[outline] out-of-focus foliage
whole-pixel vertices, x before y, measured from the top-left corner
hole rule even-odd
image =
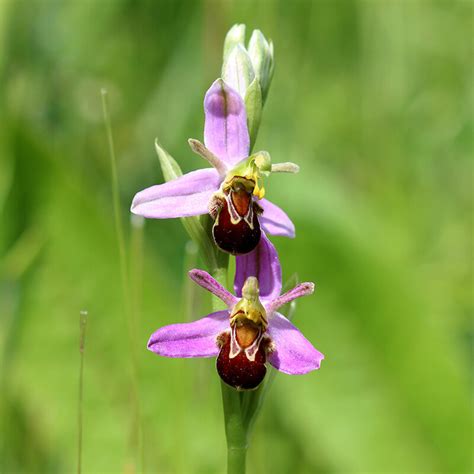
[[[226,30],[237,21],[262,30],[275,44],[276,69],[256,147],[269,150],[274,160],[300,163],[300,175],[271,177],[267,195],[290,213],[297,226],[297,240],[275,239],[287,279],[296,271],[301,279],[317,281],[316,295],[299,302],[294,321],[326,356],[321,371],[297,378],[278,374],[260,418],[249,455],[249,473],[469,472],[472,435],[470,396],[472,309],[470,252],[472,204],[472,2],[416,0],[333,1],[241,0],[235,1],[3,0],[0,4],[0,471],[66,473],[76,468],[79,310],[88,309],[84,398],[84,472],[221,473],[226,461],[219,382],[211,360],[165,360],[145,351],[148,335],[160,325],[205,315],[206,296],[188,285],[184,274],[193,262],[179,221],[147,221],[144,229],[130,227],[128,207],[134,192],[162,180],[153,145],[156,136],[186,172],[203,165],[187,147],[187,137],[203,138],[202,96],[220,69],[222,43]],[[119,168],[120,188],[130,264],[130,297],[137,320],[136,338],[125,317],[113,215],[108,151],[100,100],[100,87],[107,87]],[[137,352],[140,437],[136,436],[131,354]],[[194,292],[195,304],[182,303],[187,293]]]

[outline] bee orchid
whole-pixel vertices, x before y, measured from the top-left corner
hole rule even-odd
[[[228,309],[212,313],[194,322],[174,324],[160,328],[152,334],[147,347],[160,356],[185,358],[198,357],[217,357],[217,371],[224,382],[239,390],[255,389],[265,377],[267,362],[280,371],[289,374],[303,374],[319,368],[324,357],[285,316],[277,311],[280,307],[297,298],[314,293],[314,284],[306,282],[281,295],[281,268],[275,248],[263,233],[262,238],[254,251],[236,259],[236,274],[234,284],[235,295],[227,290],[206,272],[198,269],[191,270],[189,274],[192,280],[222,300]]]
[[[194,216],[210,213],[214,220],[213,235],[215,242],[220,249],[234,255],[244,254],[253,250],[260,241],[262,230],[271,235],[294,237],[295,233],[294,225],[284,211],[263,197],[265,192],[263,181],[272,171],[297,172],[297,166],[290,163],[272,165],[268,153],[259,152],[249,156],[250,144],[245,105],[241,96],[221,79],[217,79],[212,85],[205,95],[204,106],[205,113],[204,144],[194,139],[188,140],[192,150],[207,160],[213,167],[193,171],[171,181],[150,187],[136,194],[132,203],[131,212],[149,218],[173,218]]]

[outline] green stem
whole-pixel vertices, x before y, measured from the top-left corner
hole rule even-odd
[[[112,127],[108,107],[108,92],[104,87],[101,91],[103,115],[109,149],[111,173],[112,194],[113,202],[115,228],[118,245],[119,254],[120,274],[121,278],[125,317],[127,326],[130,352],[130,360],[131,382],[130,386],[131,408],[130,446],[133,453],[136,470],[139,471],[141,435],[138,380],[138,361],[136,351],[136,335],[134,317],[130,295],[130,282],[124,232],[122,223],[117,162],[112,131]]]
[[[246,460],[247,446],[240,448],[228,447],[227,456],[227,474],[245,474],[246,470]]]
[[[82,470],[82,449],[83,427],[83,381],[84,361],[85,339],[88,311],[80,311],[80,341],[79,343],[80,359],[78,393],[78,443],[77,448],[78,452],[77,465],[77,473],[81,474]]]
[[[226,439],[227,441],[227,474],[245,474],[246,470],[246,456],[248,445],[248,441],[247,430],[244,423],[241,402],[241,393],[221,381],[221,388],[224,411]]]

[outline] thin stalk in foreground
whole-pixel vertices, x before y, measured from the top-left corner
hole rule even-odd
[[[138,331],[140,320],[143,283],[142,274],[143,276],[144,234],[145,219],[140,216],[132,215],[131,221],[130,258],[129,264],[130,272],[131,304],[130,311],[130,320],[129,327],[131,331],[130,338],[130,342],[133,362],[132,367],[133,372],[132,376],[135,386],[132,396],[136,396],[134,402],[135,408],[134,418],[132,421],[132,433],[136,438],[135,442],[138,459],[138,464],[143,472],[145,468],[143,444],[143,435],[142,431],[138,384],[139,380],[138,363],[136,351],[136,343],[138,339]]]
[[[82,448],[83,426],[83,376],[84,360],[85,340],[88,311],[81,311],[79,323],[80,327],[79,349],[80,355],[79,379],[78,396],[78,444],[77,473],[81,474],[82,470]]]
[[[104,121],[107,137],[109,150],[111,171],[112,197],[113,201],[115,229],[118,244],[119,256],[120,270],[122,282],[122,287],[125,305],[129,307],[128,288],[128,275],[125,242],[122,220],[120,209],[121,209],[116,156],[112,132],[110,116],[108,109],[108,100],[107,102],[108,93],[106,89],[101,89],[102,104]]]
[[[109,94],[104,87],[101,92],[103,115],[106,131],[110,156],[112,192],[115,228],[118,245],[120,270],[122,286],[123,300],[128,332],[131,361],[131,388],[130,392],[132,409],[130,435],[130,442],[132,451],[134,451],[135,461],[137,465],[135,470],[140,471],[137,467],[139,465],[141,456],[140,451],[141,437],[139,401],[138,390],[138,365],[136,351],[136,335],[134,317],[130,296],[130,287],[125,240],[121,215],[121,207],[119,191],[119,186],[116,157],[107,98]]]

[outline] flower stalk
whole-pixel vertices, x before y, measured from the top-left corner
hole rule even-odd
[[[274,69],[273,44],[258,30],[253,31],[249,43],[245,45],[245,25],[235,25],[225,37],[222,76],[214,81],[204,97],[204,141],[188,139],[192,151],[204,158],[211,167],[196,170],[184,175],[176,161],[156,142],[156,149],[166,183],[147,188],[135,195],[131,208],[133,214],[156,219],[180,218],[187,232],[196,245],[208,271],[193,269],[188,273],[191,279],[212,294],[212,313],[191,322],[171,324],[155,330],[148,342],[148,349],[163,357],[216,357],[216,370],[220,376],[227,447],[227,474],[244,474],[246,470],[246,455],[254,423],[276,372],[266,375],[269,365],[284,373],[298,375],[317,370],[324,357],[279,310],[297,298],[314,293],[314,284],[307,281],[282,294],[282,273],[277,251],[266,235],[295,236],[294,225],[284,211],[266,199],[264,181],[273,173],[296,173],[300,168],[291,162],[273,164],[267,151],[252,153]],[[232,293],[228,282],[229,254],[237,259]]]
[[[78,395],[78,434],[77,457],[77,473],[81,474],[82,470],[82,451],[83,429],[83,387],[84,359],[85,343],[87,320],[88,312],[84,310],[80,311],[79,326],[79,345],[80,361],[79,372]]]
[[[108,91],[104,88],[101,89],[102,107],[103,115],[109,149],[111,173],[112,195],[113,200],[115,229],[118,246],[119,256],[120,272],[123,296],[124,310],[129,339],[130,361],[130,370],[131,386],[130,391],[132,414],[131,413],[130,440],[130,446],[137,471],[140,471],[141,430],[139,400],[138,375],[138,364],[136,350],[136,332],[135,328],[136,324],[130,296],[130,281],[129,268],[126,249],[124,229],[120,210],[121,210],[117,161],[112,131],[112,126],[108,106]]]
[[[221,382],[221,387],[224,415],[227,446],[227,474],[244,474],[246,471],[246,457],[248,446],[248,430],[244,421],[242,410],[242,398],[247,394],[243,392],[239,392],[222,381]]]

